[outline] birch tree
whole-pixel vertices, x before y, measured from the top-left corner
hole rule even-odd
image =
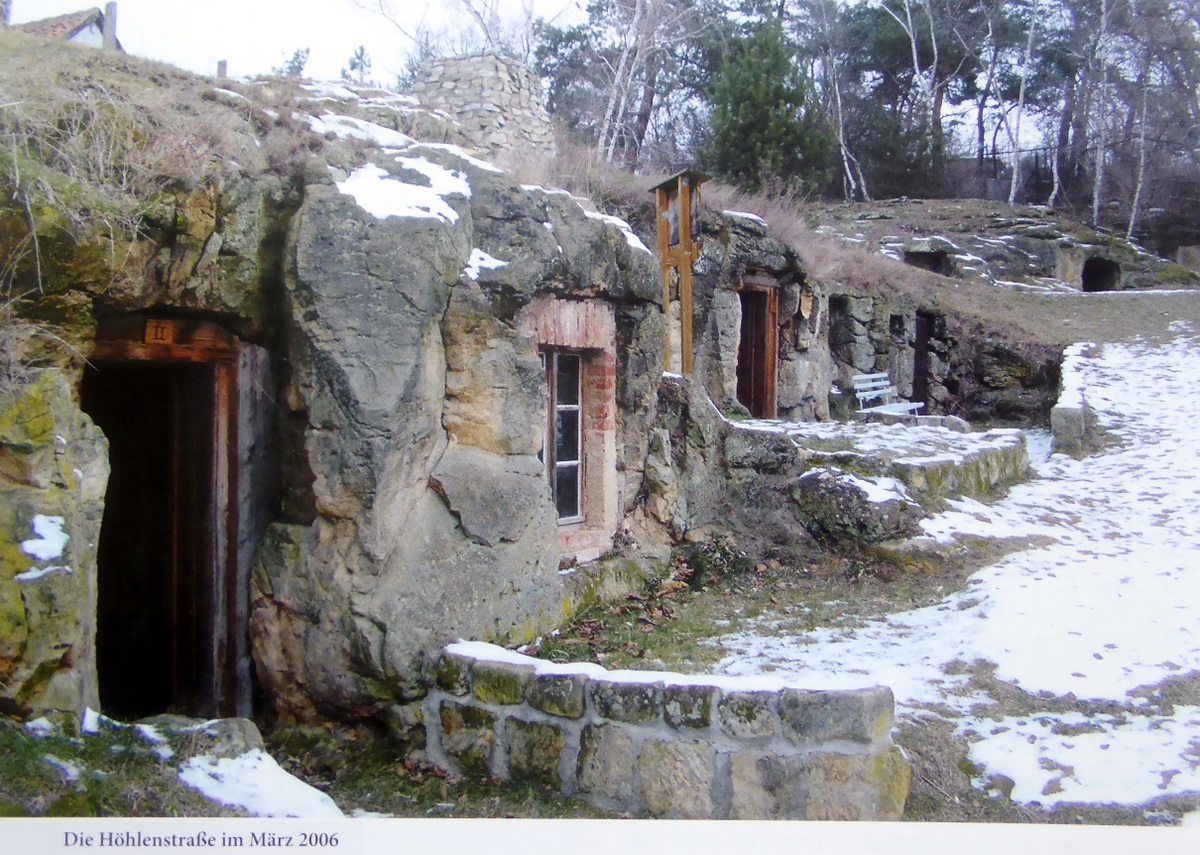
[[[806,5],[807,35],[816,55],[821,74],[821,81],[830,114],[829,119],[836,139],[842,174],[843,196],[848,201],[872,201],[860,162],[851,149],[846,128],[846,107],[843,96],[843,54],[845,50],[844,27],[840,17],[837,0],[812,0]]]
[[[1108,40],[1110,5],[1110,0],[1100,0],[1100,17],[1095,60],[1099,67],[1100,83],[1098,94],[1098,122],[1096,140],[1094,150],[1094,159],[1091,225],[1099,225],[1102,202],[1104,177],[1107,157],[1108,129],[1107,115],[1108,107],[1108,89],[1109,81],[1108,58],[1109,49]]]
[[[941,90],[938,79],[939,57],[939,43],[934,10],[931,3],[926,0],[918,4],[911,0],[901,0],[901,14],[885,2],[879,7],[900,26],[909,41],[914,81],[918,88],[925,110],[925,118],[930,135],[935,172],[940,172],[940,163],[944,147],[944,139],[941,122],[940,98]],[[921,55],[922,41],[927,32],[930,55],[927,68],[922,66]],[[920,15],[915,11],[919,5]]]
[[[1029,9],[1030,18],[1024,52],[1018,75],[1019,85],[1015,116],[1009,136],[1012,153],[1011,174],[1008,200],[1009,204],[1015,204],[1020,183],[1021,165],[1021,127],[1025,102],[1026,90],[1032,67],[1033,50],[1036,36],[1039,13],[1039,0],[1032,0]]]

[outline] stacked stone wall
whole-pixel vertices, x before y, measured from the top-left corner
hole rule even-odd
[[[529,780],[584,799],[601,808],[641,815],[698,819],[760,819],[899,820],[911,775],[908,760],[891,738],[895,704],[890,689],[878,686],[854,691],[809,691],[747,678],[693,677],[655,672],[611,671],[589,664],[555,665],[480,643],[459,643],[444,650],[435,686],[424,702],[429,759],[463,772]]]
[[[1101,350],[1094,343],[1077,343],[1065,348],[1060,376],[1059,396],[1051,412],[1051,428],[1054,451],[1078,457],[1086,456],[1102,443],[1102,432],[1086,397],[1083,360],[1094,357]]]
[[[464,57],[437,60],[424,67],[411,91],[424,105],[446,112],[459,123],[464,134],[494,159],[502,162],[519,151],[522,158],[556,157],[556,146],[550,117],[544,105],[541,82],[531,70],[519,62],[490,53]]]

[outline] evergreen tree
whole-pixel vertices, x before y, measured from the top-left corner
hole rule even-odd
[[[280,76],[297,78],[302,76],[310,54],[310,48],[303,48],[295,51],[290,59],[288,59],[280,66],[273,68],[273,73]]]
[[[813,102],[810,83],[793,60],[793,54],[777,21],[753,24],[746,35],[735,41],[710,86],[709,97],[712,109],[711,134],[699,151],[702,166],[720,177],[754,191],[763,190],[774,193],[808,193],[821,188],[828,181],[834,140]]]
[[[342,70],[341,76],[345,79],[356,79],[360,84],[365,83],[371,71],[372,63],[364,45],[359,45],[352,54],[348,62],[348,67]]]

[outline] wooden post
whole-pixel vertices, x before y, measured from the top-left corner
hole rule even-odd
[[[693,365],[693,321],[692,266],[698,254],[698,244],[693,233],[694,219],[693,214],[700,204],[699,187],[709,177],[695,171],[684,170],[652,189],[656,196],[657,241],[663,287],[663,307],[667,330],[664,346],[664,367],[670,371],[672,326],[671,319],[671,287],[674,273],[678,275],[680,320],[679,346],[681,371],[686,375],[691,373]]]
[[[657,244],[663,293],[663,305],[666,327],[664,343],[664,370],[670,370],[671,345],[671,320],[670,315],[671,293],[671,264],[669,258],[669,223],[667,217],[667,207],[669,203],[669,196],[665,187],[661,186],[655,189],[656,197]]]
[[[693,188],[689,175],[684,175],[680,177],[679,198],[679,224],[680,243],[678,264],[680,277],[681,347],[682,373],[686,376],[691,374],[693,353],[692,340],[692,326],[693,316],[691,278],[693,261],[694,263],[691,207],[692,203]]]

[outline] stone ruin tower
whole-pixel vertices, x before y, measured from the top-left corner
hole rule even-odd
[[[434,60],[421,70],[411,92],[423,105],[445,111],[460,123],[462,132],[493,159],[504,163],[520,151],[522,159],[536,160],[556,156],[556,146],[550,117],[544,105],[541,81],[528,67],[518,61],[488,52],[469,56]]]

